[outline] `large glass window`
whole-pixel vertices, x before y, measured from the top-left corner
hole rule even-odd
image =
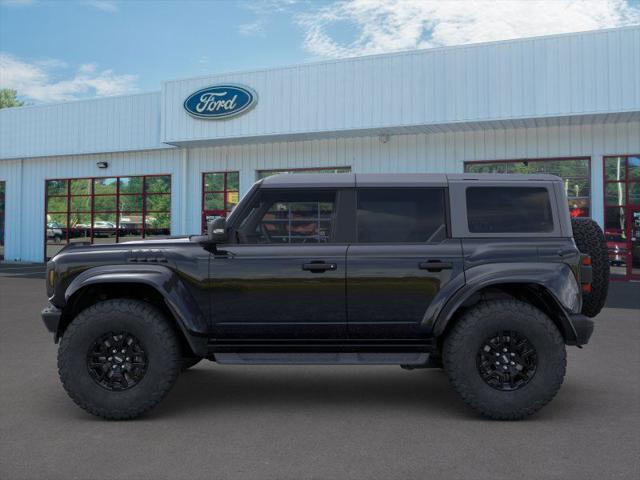
[[[558,176],[563,179],[565,190],[568,200],[571,217],[590,217],[590,199],[591,195],[590,186],[590,160],[587,156],[582,158],[550,159],[533,159],[510,161],[494,161],[466,162],[464,167],[465,172],[478,173],[545,174],[550,174]]]
[[[46,199],[45,258],[49,258],[59,251],[65,244],[74,242],[109,243],[170,235],[171,213],[171,177],[167,175],[148,176],[64,179],[49,180],[46,183]]]
[[[358,243],[418,243],[443,240],[446,235],[444,189],[362,189],[358,191],[357,216],[357,227]]]
[[[473,233],[526,233],[549,232],[553,231],[553,219],[549,197],[547,189],[542,187],[469,187],[466,191],[468,230]]]
[[[241,222],[238,232],[241,243],[260,244],[311,244],[332,242],[334,238],[335,210],[335,191],[324,191],[286,192],[265,192],[261,194],[245,217]]]
[[[264,178],[274,175],[284,173],[350,173],[351,171],[351,167],[323,167],[319,168],[290,169],[288,169],[261,170],[257,172],[257,176],[258,180]]]
[[[640,155],[614,156],[604,158],[604,196],[605,234],[607,241],[612,276],[628,279],[632,278],[636,279],[640,278]]]
[[[220,216],[226,217],[233,209],[237,204],[239,200],[239,172],[209,172],[203,174],[202,222],[202,230],[206,230],[207,221]]]
[[[4,181],[0,181],[0,260],[4,260],[5,231],[5,191],[6,185]]]

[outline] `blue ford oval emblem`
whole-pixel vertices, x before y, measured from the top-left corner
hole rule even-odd
[[[253,90],[245,86],[237,85],[228,84],[224,85],[216,85],[201,89],[190,95],[184,102],[184,108],[191,115],[198,118],[209,119],[223,119],[238,115],[247,111],[255,105],[257,101],[257,95]]]

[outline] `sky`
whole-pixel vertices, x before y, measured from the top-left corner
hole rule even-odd
[[[295,64],[321,60],[421,48],[429,48],[640,24],[640,0],[261,0],[174,0],[0,0],[0,88],[13,88],[28,105],[159,90],[163,80]]]

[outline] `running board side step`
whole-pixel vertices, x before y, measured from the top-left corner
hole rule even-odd
[[[231,352],[229,353],[214,353],[214,360],[221,364],[252,364],[275,365],[360,365],[364,364],[371,365],[399,365],[417,367],[428,365],[430,354],[422,352],[401,352],[395,353],[391,352],[379,353],[353,352],[277,353],[253,353]]]
[[[404,355],[411,353],[432,353],[437,349],[435,339],[406,340],[402,339],[384,340],[356,340],[352,339],[342,340],[327,339],[321,340],[298,339],[294,340],[286,339],[219,339],[209,338],[207,344],[208,355],[217,357],[222,353],[245,353],[249,354],[268,353],[283,355],[288,354],[314,354],[323,353],[335,355],[343,353],[399,354]]]

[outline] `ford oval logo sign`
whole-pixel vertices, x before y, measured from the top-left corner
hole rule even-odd
[[[201,89],[190,95],[184,102],[184,108],[190,115],[198,118],[209,119],[224,119],[244,113],[253,107],[257,101],[257,95],[253,90],[245,86],[228,84],[223,85],[216,85]]]

